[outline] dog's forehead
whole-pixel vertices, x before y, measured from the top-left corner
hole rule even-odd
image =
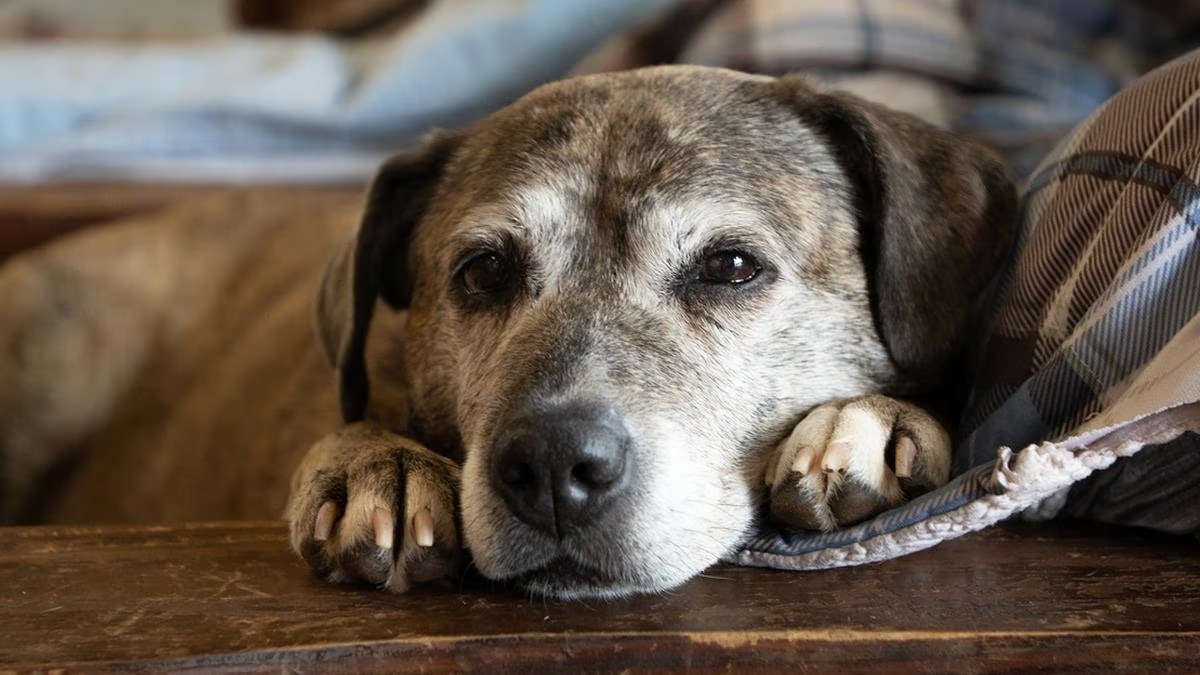
[[[466,149],[480,162],[506,165],[505,177],[519,181],[550,172],[582,168],[604,180],[633,180],[660,190],[693,186],[716,173],[751,172],[777,160],[778,138],[799,124],[780,99],[770,79],[720,71],[670,68],[579,78],[542,87],[490,118]]]
[[[567,236],[572,217],[584,227],[597,227],[618,247],[630,224],[650,221],[680,224],[690,219],[696,224],[746,221],[736,216],[757,213],[782,222],[796,221],[796,209],[816,209],[831,185],[840,181],[840,172],[829,150],[789,107],[771,78],[710,69],[664,68],[612,75],[578,78],[541,88],[488,119],[465,141],[449,174],[449,190],[459,207],[453,225],[463,229],[485,222],[507,222],[526,227],[549,226]]]

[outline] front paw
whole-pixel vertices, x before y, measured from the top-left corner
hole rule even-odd
[[[940,423],[925,411],[909,403],[882,396],[873,395],[819,406],[811,411],[776,449],[764,476],[771,491],[771,519],[787,527],[826,531],[861,521],[904,502],[907,497],[928,491],[948,481],[951,449],[950,438]]]
[[[412,584],[453,575],[459,568],[462,556],[456,519],[460,471],[455,464],[414,442],[367,423],[357,423],[330,434],[314,445],[295,474],[288,510],[292,545],[322,579],[336,583],[363,581],[398,593],[408,590]]]

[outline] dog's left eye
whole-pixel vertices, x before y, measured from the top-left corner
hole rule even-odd
[[[465,264],[460,272],[463,286],[469,295],[480,295],[494,293],[504,289],[508,286],[511,280],[511,268],[501,257],[493,253],[485,253],[474,257]]]
[[[762,267],[755,258],[743,252],[734,250],[726,250],[712,253],[705,259],[701,272],[701,279],[708,282],[732,284],[740,284],[750,281],[761,271]]]

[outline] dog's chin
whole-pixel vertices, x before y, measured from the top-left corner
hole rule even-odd
[[[510,577],[507,581],[515,584],[533,594],[563,600],[598,599],[615,599],[641,594],[663,591],[683,583],[690,577],[686,576],[675,581],[652,582],[645,580],[634,580],[605,573],[573,560],[563,555],[535,568]]]
[[[593,535],[582,542],[571,539],[560,541],[523,530],[523,536],[508,539],[498,546],[471,549],[475,567],[485,577],[521,588],[534,595],[565,600],[596,598],[611,599],[665,591],[685,583],[719,560],[723,550],[709,557],[690,550],[691,555],[678,557],[650,556],[629,557],[616,552],[655,548],[650,542],[607,542]]]

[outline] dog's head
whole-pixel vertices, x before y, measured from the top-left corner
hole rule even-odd
[[[343,412],[348,420],[369,416],[463,461],[462,520],[464,540],[481,572],[557,596],[606,595],[668,588],[693,576],[744,541],[760,509],[766,454],[811,406],[828,400],[874,392],[916,390],[937,382],[961,347],[968,313],[1006,253],[1012,235],[1013,187],[993,155],[913,119],[840,94],[817,91],[800,78],[773,78],[695,67],[663,67],[575,79],[542,87],[466,132],[435,137],[422,152],[389,160],[374,182],[357,240],[331,261],[318,305],[322,341],[340,371]]]

